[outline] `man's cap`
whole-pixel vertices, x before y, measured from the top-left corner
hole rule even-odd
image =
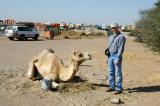
[[[111,28],[115,28],[119,27],[118,23],[112,23],[111,26]]]

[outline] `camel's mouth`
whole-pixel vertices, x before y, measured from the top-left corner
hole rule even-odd
[[[92,58],[92,56],[88,53],[84,53],[82,58],[80,60],[83,62],[89,60],[93,59]]]
[[[91,56],[88,60],[92,60]]]
[[[93,57],[89,54],[88,56],[90,57],[87,59],[91,60],[92,58]]]

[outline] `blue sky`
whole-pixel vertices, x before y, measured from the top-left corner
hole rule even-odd
[[[124,24],[133,24],[140,17],[139,12],[141,10],[152,8],[157,0],[0,0],[0,19],[13,18],[17,21],[27,21],[40,22],[38,21],[47,22],[66,22],[77,23],[98,24],[109,24],[113,22],[117,22],[123,25]]]

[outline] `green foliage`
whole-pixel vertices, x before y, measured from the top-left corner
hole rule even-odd
[[[132,36],[136,36],[138,40],[142,41],[140,42],[145,42],[150,48],[157,52],[160,52],[160,0],[158,0],[156,4],[155,2],[155,6],[152,9],[148,10],[140,11],[141,17],[141,18],[136,24],[136,30],[132,32],[131,33]]]
[[[143,37],[144,38],[142,34],[139,30],[138,31],[137,29],[132,31],[128,34],[131,36],[132,36],[136,37],[136,41],[143,43],[144,43]]]

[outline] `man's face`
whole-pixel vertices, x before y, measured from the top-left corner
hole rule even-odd
[[[119,32],[119,28],[117,27],[113,27],[112,30],[113,33],[115,33]]]

